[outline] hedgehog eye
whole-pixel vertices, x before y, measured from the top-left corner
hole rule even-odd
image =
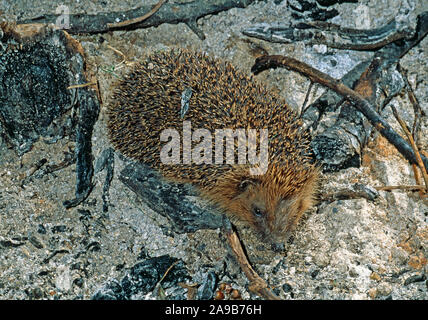
[[[264,213],[261,209],[256,206],[253,206],[252,211],[253,215],[255,215],[257,217],[261,217],[265,214]]]

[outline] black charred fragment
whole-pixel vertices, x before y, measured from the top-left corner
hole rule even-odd
[[[20,44],[6,33],[1,43],[0,50],[0,132],[6,143],[20,155],[30,150],[34,142],[41,137],[49,137],[61,134],[62,126],[67,118],[67,114],[73,106],[73,101],[72,93],[66,88],[71,83],[74,70],[68,61],[71,57],[66,48],[64,35],[58,32],[42,38],[37,41],[30,41]],[[54,39],[63,44],[57,47],[54,43]]]
[[[291,43],[297,41],[301,41],[309,45],[325,45],[331,48],[345,49],[350,50],[373,51],[383,47],[388,44],[403,39],[410,39],[414,34],[412,26],[404,27],[400,20],[403,17],[398,15],[397,20],[392,20],[380,27],[372,29],[353,29],[315,19],[315,21],[311,21],[294,23],[288,23],[256,24],[242,31],[244,35],[276,43]]]
[[[109,191],[111,183],[114,173],[114,152],[112,148],[108,148],[103,150],[101,154],[97,160],[95,166],[95,174],[105,169],[106,171],[105,181],[103,185],[103,192],[102,196],[103,204],[103,211],[104,213],[108,211],[109,203]]]
[[[70,24],[67,31],[72,34],[88,33],[92,34],[97,33],[103,33],[114,30],[134,30],[140,28],[155,27],[165,23],[173,24],[186,23],[197,35],[201,40],[205,37],[202,31],[197,27],[196,22],[199,18],[214,14],[234,8],[244,8],[256,1],[254,0],[201,0],[197,1],[189,1],[181,3],[178,2],[174,3],[171,1],[164,3],[157,12],[148,18],[140,22],[125,26],[115,27],[109,25],[119,22],[117,20],[123,21],[135,19],[143,16],[152,9],[152,5],[143,4],[135,9],[119,12],[112,12],[100,13],[93,15],[87,15],[82,13],[72,14],[69,15]],[[19,21],[19,23],[56,23],[59,16],[58,14],[44,14],[44,15],[30,19]]]
[[[334,17],[340,13],[335,9],[329,10],[325,7],[333,5],[338,1],[317,1],[319,2],[323,2],[322,7],[314,0],[288,0],[287,5],[292,11],[292,17],[296,19],[312,20],[319,21],[325,21]]]
[[[308,107],[302,118],[314,131],[314,137],[311,144],[316,159],[322,164],[323,170],[327,172],[334,171],[350,167],[359,167],[361,160],[361,148],[365,145],[369,132],[366,127],[363,115],[355,108],[351,106],[341,109],[343,118],[339,117],[334,125],[319,133],[320,128],[318,126],[322,118],[324,118],[327,112],[334,112],[343,100],[341,96],[332,91],[328,90]],[[341,79],[344,84],[352,88],[361,75],[369,66],[370,62],[362,62],[355,67]],[[353,131],[349,131],[351,127]]]
[[[179,287],[177,283],[189,281],[191,279],[183,261],[164,254],[163,256],[150,258],[136,264],[130,268],[121,281],[115,279],[110,281],[105,284],[92,295],[91,300],[124,300],[141,299],[141,297],[155,290],[156,285],[160,285],[164,289],[175,287]],[[179,296],[168,296],[168,299],[174,300],[179,299],[181,300],[185,297]]]
[[[8,144],[12,148],[20,155],[30,150],[34,142],[43,137],[53,142],[67,135],[76,135],[76,180],[75,199],[64,202],[64,206],[68,208],[78,205],[88,196],[92,188],[92,177],[93,173],[91,143],[93,127],[98,117],[99,109],[99,103],[95,93],[88,87],[68,89],[69,86],[87,83],[83,50],[79,43],[62,30],[57,30],[53,27],[39,24],[29,25],[13,25],[2,22],[1,27],[3,34],[0,45],[0,133]],[[78,112],[70,112],[78,107]]]
[[[195,232],[200,229],[214,229],[222,227],[222,215],[211,213],[216,211],[214,207],[205,203],[200,203],[195,199],[198,195],[196,191],[188,184],[180,184],[167,182],[157,173],[145,165],[136,162],[128,165],[121,172],[119,178],[123,183],[140,197],[151,209],[172,221],[171,226],[172,230],[179,233]]]
[[[79,107],[79,117],[76,135],[76,179],[75,199],[64,201],[63,205],[67,208],[75,207],[87,198],[93,187],[92,181],[93,171],[93,167],[92,163],[93,159],[92,150],[92,145],[91,141],[93,129],[99,113],[99,103],[95,94],[86,88],[77,89],[77,95],[80,102]]]

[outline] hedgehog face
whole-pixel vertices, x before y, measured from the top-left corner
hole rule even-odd
[[[293,188],[293,186],[287,186],[276,184],[273,179],[268,177],[266,181],[260,180],[251,180],[245,179],[241,181],[238,187],[239,195],[232,200],[235,211],[238,217],[245,221],[256,230],[261,237],[263,241],[271,243],[274,250],[281,250],[284,242],[288,241],[292,233],[304,212],[313,204],[313,194],[315,179],[311,177],[301,188]]]

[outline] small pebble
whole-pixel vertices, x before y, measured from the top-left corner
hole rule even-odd
[[[241,297],[239,290],[235,289],[233,289],[231,293],[231,298],[234,299],[240,299]]]
[[[287,283],[283,284],[282,286],[284,293],[287,293],[292,291],[292,289],[291,285],[290,285]]]
[[[224,298],[224,294],[221,290],[217,290],[214,297],[215,300],[223,300]]]
[[[372,280],[379,281],[381,280],[381,277],[376,272],[372,272],[370,276],[371,281]]]
[[[220,283],[219,285],[219,289],[220,291],[224,291],[226,287],[226,284],[224,283]]]
[[[36,288],[29,290],[28,295],[29,299],[33,300],[35,299],[39,299],[43,298],[43,291],[39,288]]]
[[[391,285],[388,283],[384,282],[378,285],[377,290],[378,295],[385,296],[387,296],[391,294],[392,290]]]
[[[368,290],[368,295],[371,297],[369,298],[375,299],[377,295],[377,290],[376,288],[372,288]]]
[[[79,288],[83,288],[82,287],[84,283],[83,279],[81,278],[76,278],[73,282],[73,284],[79,287]]]

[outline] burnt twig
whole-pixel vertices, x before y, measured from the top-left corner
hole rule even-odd
[[[76,157],[76,177],[75,198],[73,199],[64,201],[63,204],[67,209],[76,206],[86,199],[92,190],[93,186],[92,182],[93,170],[92,160],[93,160],[91,139],[95,122],[97,121],[100,107],[99,102],[93,92],[87,87],[78,89],[76,93],[79,97],[80,104],[78,118],[78,125],[76,133],[76,147],[75,151]]]
[[[426,115],[420,106],[419,102],[409,82],[407,75],[407,70],[406,70],[402,67],[400,63],[397,66],[397,70],[400,72],[405,83],[405,88],[410,101],[412,104],[414,111],[415,117],[414,122],[412,128],[412,135],[417,145],[417,143],[418,138],[420,131],[420,120],[423,116],[427,116]]]
[[[224,217],[223,220],[223,226],[226,232],[226,236],[230,246],[242,270],[250,282],[249,289],[254,293],[265,299],[270,300],[280,300],[280,298],[273,293],[269,288],[265,281],[261,278],[251,266],[243,250],[239,239],[230,222],[228,218]]]
[[[379,195],[376,188],[370,187],[357,183],[353,185],[352,184],[351,188],[341,190],[323,195],[319,198],[320,202],[332,202],[340,200],[346,200],[359,199],[363,198],[370,201],[374,201]]]
[[[103,191],[102,195],[103,205],[103,211],[104,213],[108,211],[109,203],[109,191],[111,183],[114,173],[114,152],[112,148],[106,148],[101,154],[97,160],[95,164],[94,169],[95,175],[106,168],[106,172],[105,181],[103,185]]]
[[[375,50],[397,40],[409,37],[413,33],[407,29],[400,29],[401,25],[397,24],[394,20],[379,28],[368,30],[345,28],[332,23],[317,21],[302,23],[292,24],[288,26],[260,24],[246,29],[242,31],[244,35],[276,43],[291,43],[299,41],[312,45],[318,45],[322,44],[332,48],[352,50]]]
[[[160,8],[167,0],[160,0],[149,12],[142,16],[134,19],[124,21],[117,23],[109,23],[106,25],[110,28],[119,28],[128,26],[134,24],[139,23],[147,19],[158,11]]]
[[[186,23],[194,32],[197,28],[195,24],[198,19],[205,16],[215,14],[235,7],[244,8],[256,0],[200,0],[183,3],[165,3],[159,7],[157,12],[145,18],[145,16],[153,11],[150,5],[143,5],[137,8],[121,12],[115,12],[99,13],[94,15],[78,14],[69,15],[69,28],[65,30],[71,34],[87,33],[91,34],[102,33],[115,30],[134,30],[140,28],[144,28],[158,26],[164,23],[175,24],[182,22]],[[41,16],[21,21],[18,23],[51,23],[55,24],[60,15],[53,14],[46,14]],[[203,33],[198,29],[197,35],[203,38]],[[122,22],[117,23],[117,19],[122,20]]]
[[[67,167],[76,162],[76,157],[73,150],[69,150],[69,151],[64,152],[64,160],[63,160],[59,163],[58,164],[46,165],[44,169],[42,169],[42,172],[39,178],[47,174],[49,174],[63,169]]]
[[[24,185],[28,182],[35,172],[39,170],[47,161],[47,159],[46,158],[42,158],[42,159],[36,162],[26,173],[24,178],[21,182],[21,187],[24,188]]]
[[[416,163],[422,172],[422,175],[424,179],[425,183],[426,190],[428,190],[428,177],[427,170],[428,166],[424,166],[422,159],[414,140],[412,135],[405,122],[400,118],[396,109],[392,106],[391,106],[394,116],[397,120],[402,128],[406,136],[409,141],[412,148],[416,157],[417,163]]]
[[[307,109],[307,105],[311,91],[313,86],[315,84],[311,81],[307,90],[303,104],[301,108],[300,117],[305,113]]]

